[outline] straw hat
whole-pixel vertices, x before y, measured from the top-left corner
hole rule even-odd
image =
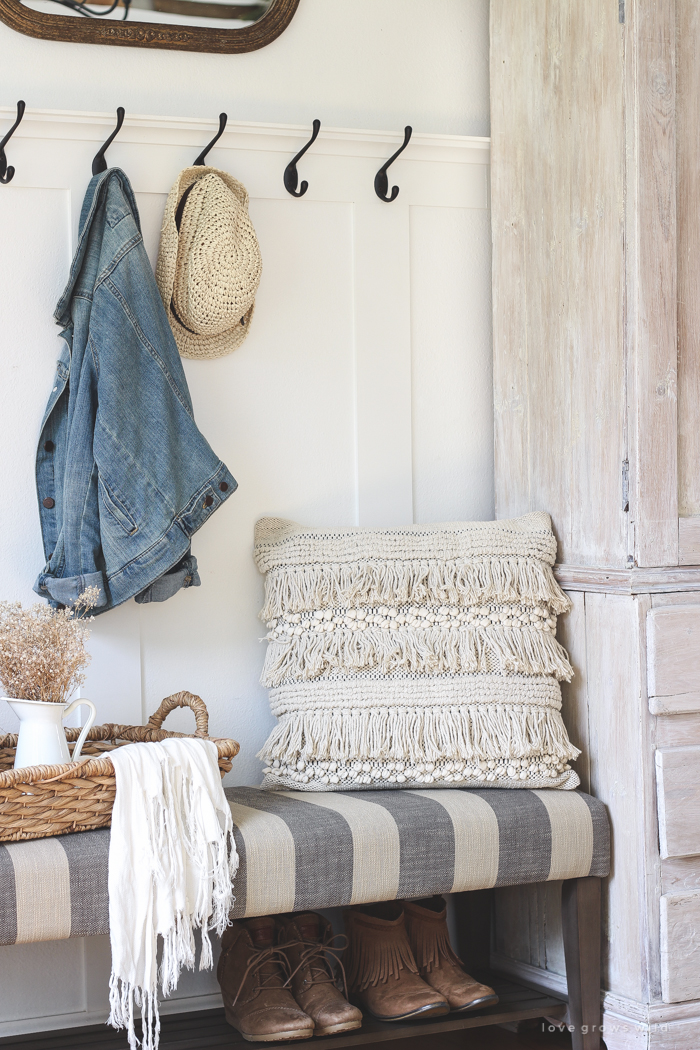
[[[243,185],[227,173],[209,166],[195,166],[183,169],[170,192],[166,204],[156,271],[156,280],[181,356],[188,358],[209,359],[226,355],[241,345],[248,333],[262,268],[260,249],[248,212],[248,193]]]

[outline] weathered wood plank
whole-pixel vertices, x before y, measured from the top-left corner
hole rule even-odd
[[[700,63],[698,59],[698,44],[700,40],[700,7],[695,0],[676,0],[677,37],[676,66],[677,91],[676,110],[677,190],[678,330],[678,479],[680,516],[700,515],[700,301],[697,284],[697,261],[700,256],[700,112]],[[695,520],[681,517],[679,541],[679,564],[700,564],[700,518]],[[696,533],[689,544],[690,537],[684,537],[684,528],[691,529]]]
[[[627,177],[626,182],[627,307],[626,334],[629,366],[630,440],[630,491],[635,541],[635,562],[641,566],[678,565],[677,394],[676,215],[675,56],[675,2],[652,2],[627,4],[625,72],[626,90]]]
[[[541,507],[551,512],[563,562],[624,565],[627,558],[627,517],[622,506],[621,469],[625,454],[625,382],[623,317],[624,278],[623,183],[624,163],[623,37],[616,6],[604,0],[527,4],[493,0],[491,7],[492,188],[495,422],[496,434],[496,505],[499,518]],[[595,148],[588,148],[586,129],[595,126]]]
[[[656,769],[660,849],[662,858],[700,855],[700,746],[656,750]]]
[[[650,710],[655,714],[700,712],[700,605],[682,604],[651,609],[647,617],[647,681]]]
[[[591,792],[606,803],[613,829],[613,867],[603,898],[604,926],[607,938],[603,962],[603,985],[626,997],[646,1002],[654,983],[647,960],[654,954],[653,916],[648,915],[645,856],[647,793],[652,793],[650,810],[654,811],[652,751],[647,754],[644,690],[641,682],[639,620],[650,599],[586,593],[587,686],[591,763]]]
[[[661,897],[661,964],[663,1001],[668,1002],[682,1002],[700,998],[700,967],[697,960],[698,942],[700,935],[700,893],[684,894],[666,894]]]

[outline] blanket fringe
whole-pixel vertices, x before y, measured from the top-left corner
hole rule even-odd
[[[359,607],[364,605],[443,604],[464,606],[492,601],[545,603],[555,615],[569,611],[572,603],[556,582],[550,566],[535,558],[517,557],[493,557],[476,559],[395,561],[389,560],[365,561],[353,564],[334,564],[322,563],[271,569],[266,575],[266,601],[260,617],[266,621],[284,614],[333,607]]]
[[[340,629],[324,634],[307,631],[303,635],[269,641],[261,682],[266,687],[276,687],[286,680],[311,680],[337,670],[363,672],[376,670],[385,676],[397,671],[432,674],[489,673],[550,674],[560,680],[570,681],[574,673],[566,653],[552,632],[534,628],[465,627],[461,629],[425,628],[397,631],[368,628],[362,631]]]
[[[401,707],[291,713],[281,717],[258,756],[269,764],[277,760],[289,766],[301,761],[343,761],[399,760],[413,763],[444,760],[481,760],[549,755],[562,760],[574,760],[581,752],[570,743],[559,711],[550,705],[483,704],[474,705],[442,706],[413,708]]]

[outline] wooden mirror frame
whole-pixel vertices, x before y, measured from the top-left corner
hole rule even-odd
[[[298,7],[299,0],[275,0],[263,17],[252,25],[238,29],[223,29],[181,26],[172,26],[143,22],[126,22],[45,14],[24,6],[21,0],[0,0],[0,20],[18,32],[37,38],[54,40],[228,54],[254,51],[272,42],[287,28]]]

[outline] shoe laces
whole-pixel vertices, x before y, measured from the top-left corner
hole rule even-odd
[[[304,968],[309,967],[311,983],[316,984],[328,983],[337,984],[338,974],[334,968],[334,964],[339,969],[343,984],[344,993],[346,1000],[348,995],[345,969],[340,957],[345,950],[348,940],[345,935],[339,934],[325,937],[323,941],[302,940],[281,943],[280,947],[284,949],[292,947],[301,946],[300,958],[298,964],[290,973],[284,987],[289,986],[295,975]],[[334,945],[334,941],[343,941],[346,943]]]
[[[282,948],[277,946],[263,948],[253,948],[248,958],[247,965],[242,977],[237,991],[231,1005],[235,1006],[241,994],[249,976],[258,976],[258,984],[254,992],[254,998],[266,987],[288,987],[291,978],[289,962]],[[284,982],[280,981],[283,976],[287,978]],[[267,972],[262,971],[269,965]]]

